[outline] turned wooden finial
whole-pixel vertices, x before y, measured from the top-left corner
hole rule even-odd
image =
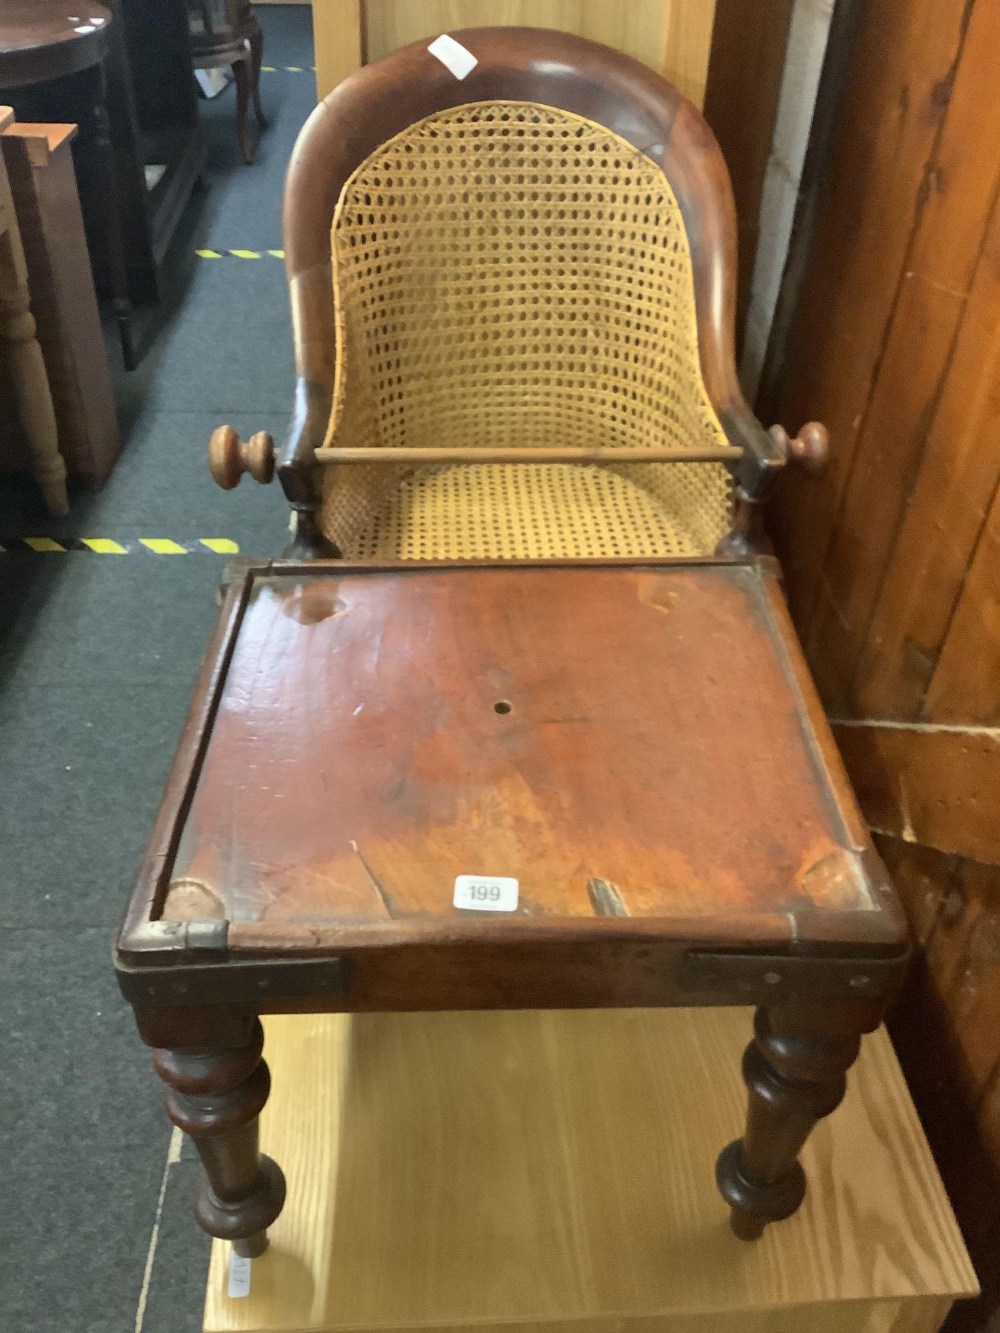
[[[272,435],[263,431],[257,432],[247,441],[243,441],[232,426],[224,425],[214,430],[209,443],[209,468],[214,481],[222,488],[228,490],[236,486],[245,472],[250,474],[259,484],[267,484],[273,479],[275,465],[275,445]]]
[[[819,475],[825,469],[829,455],[829,435],[825,426],[818,422],[809,422],[803,426],[797,436],[792,439],[781,425],[775,425],[770,428],[770,434],[784,450],[788,460],[796,462],[810,475]]]

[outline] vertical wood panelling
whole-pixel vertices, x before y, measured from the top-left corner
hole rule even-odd
[[[982,95],[994,79],[1000,40],[1000,4],[976,4],[956,54],[955,72],[935,95],[936,102],[947,102],[945,120],[922,181],[914,212],[914,229],[874,385],[858,433],[853,466],[840,508],[807,638],[821,692],[829,700],[848,701],[878,590],[884,577],[933,418],[950,369],[956,333],[963,315],[995,194],[1000,166],[1000,97]],[[877,496],[877,521],[873,521],[872,497]]]
[[[1000,7],[994,0],[883,0],[868,6],[845,96],[833,161],[793,328],[779,418],[793,427],[813,416],[830,426],[834,466],[819,487],[790,476],[775,506],[775,540],[785,564],[793,610],[826,704],[839,717],[853,720],[835,729],[867,815],[895,835],[878,841],[908,911],[918,948],[910,984],[892,1021],[893,1036],[983,1281],[983,1299],[951,1315],[948,1330],[984,1330],[1000,1310],[1000,857],[996,833],[1000,764],[1000,110],[996,76]]]
[[[831,431],[831,465],[820,482],[787,478],[780,503],[775,506],[773,527],[786,572],[790,602],[801,632],[807,628],[842,493],[849,479],[860,429],[882,351],[913,228],[914,209],[945,107],[941,94],[959,48],[967,0],[883,0],[866,8],[841,115],[841,128],[815,236],[814,249],[792,334],[792,351],[781,401],[781,419],[794,428],[820,413]]]
[[[909,720],[918,718],[969,565],[990,506],[1000,472],[1000,205],[995,204],[991,224],[979,263],[946,382],[929,435],[922,465],[877,603],[855,688],[856,710],[863,715]]]
[[[1000,724],[1000,494],[998,490],[966,580],[924,705],[924,716],[930,720],[946,723],[971,723],[994,727]],[[1000,801],[1000,791],[983,793],[986,800]]]

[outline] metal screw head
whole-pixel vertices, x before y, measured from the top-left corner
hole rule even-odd
[[[781,978],[780,974],[773,971],[769,971],[763,975],[762,979],[765,985],[772,986],[780,984]]]

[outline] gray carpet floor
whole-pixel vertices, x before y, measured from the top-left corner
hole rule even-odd
[[[0,555],[0,1095],[0,1330],[39,1333],[189,1333],[200,1328],[209,1244],[187,1212],[196,1163],[189,1147],[168,1167],[170,1128],[160,1108],[158,1086],[111,971],[111,941],[154,813],[215,611],[214,594],[225,558],[207,551],[157,556],[140,549],[122,556],[79,552]],[[292,366],[286,286],[280,259],[198,258],[196,249],[279,249],[282,180],[294,139],[315,102],[310,17],[304,5],[260,9],[265,35],[263,98],[271,122],[253,167],[242,166],[236,150],[233,88],[200,106],[208,149],[209,192],[194,199],[171,258],[174,290],[146,331],[152,346],[136,373],[123,373],[113,335],[108,340],[125,439],[124,453],[103,491],[74,493],[68,519],[48,520],[29,481],[5,481],[0,489],[0,536],[108,537],[127,544],[143,537],[229,538],[249,553],[276,554],[285,542],[288,515],[277,486],[222,493],[209,480],[204,451],[211,429],[227,420],[243,432],[285,430],[291,406]]]

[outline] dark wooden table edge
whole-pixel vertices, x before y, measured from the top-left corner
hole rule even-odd
[[[628,569],[657,571],[679,568],[745,568],[759,577],[771,636],[779,652],[817,770],[827,776],[834,741],[815,734],[827,725],[803,664],[789,660],[789,628],[777,623],[783,603],[779,566],[770,556],[704,558],[631,558],[497,562],[493,560],[349,562],[335,559],[307,561],[243,557],[227,566],[220,615],[206,649],[191,708],[171,770],[179,779],[169,782],[115,946],[115,966],[123,992],[135,1003],[150,1003],[153,992],[177,994],[185,973],[198,990],[213,975],[210,991],[218,984],[220,968],[230,976],[262,959],[290,970],[289,985],[301,966],[328,965],[345,976],[352,952],[443,939],[471,948],[486,937],[480,919],[395,923],[391,941],[381,925],[377,933],[362,926],[288,926],[282,939],[280,922],[271,923],[273,942],[265,941],[266,926],[222,920],[166,922],[158,918],[186,815],[192,801],[244,612],[259,578],[448,573],[475,570]],[[880,992],[903,973],[908,955],[907,927],[888,877],[862,826],[847,788],[830,796],[847,845],[854,851],[874,909],[841,913],[801,911],[748,918],[745,924],[748,948],[728,957],[708,919],[518,918],[490,924],[489,939],[503,938],[510,947],[541,943],[557,934],[559,942],[607,940],[665,941],[683,957],[724,959],[724,968],[768,969],[767,960],[868,964],[874,967]],[[854,940],[850,947],[832,937],[848,919]],[[729,1003],[754,1003],[739,982]],[[764,987],[759,999],[776,997]]]

